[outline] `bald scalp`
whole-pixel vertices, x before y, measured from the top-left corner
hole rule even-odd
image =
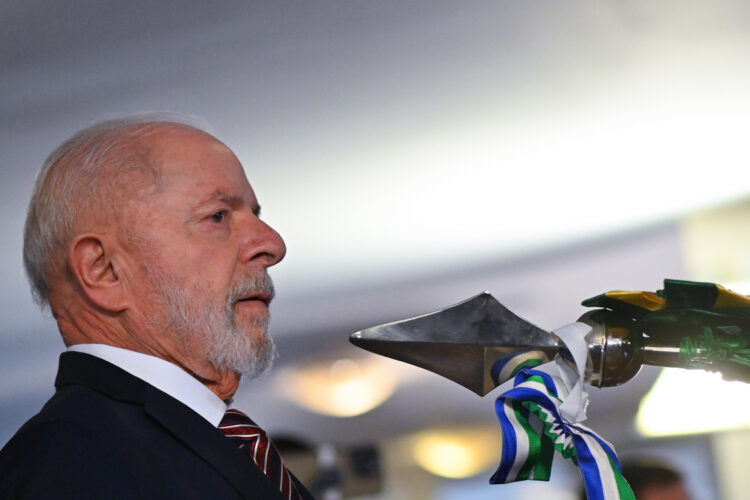
[[[160,132],[169,131],[201,131],[181,117],[167,116],[141,115],[99,123],[78,132],[52,152],[46,160],[36,180],[27,215],[24,236],[24,263],[35,300],[43,307],[48,304],[50,297],[50,283],[53,278],[65,276],[67,248],[75,237],[86,232],[107,231],[118,231],[127,236],[129,232],[123,221],[129,200],[162,190],[163,183],[157,149],[151,137]]]

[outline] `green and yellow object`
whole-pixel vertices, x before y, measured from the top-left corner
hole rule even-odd
[[[666,279],[664,283],[664,288],[655,292],[643,291],[611,291],[582,301],[583,306],[600,308],[609,318],[608,323],[630,331],[622,336],[628,337],[629,361],[634,365],[647,364],[704,369],[721,372],[725,378],[750,382],[750,297],[738,294],[717,284]],[[608,352],[609,357],[615,359],[618,353]]]

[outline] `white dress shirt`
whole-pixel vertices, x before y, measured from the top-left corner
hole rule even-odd
[[[108,345],[98,344],[79,344],[68,347],[67,351],[81,352],[92,355],[115,365],[183,403],[211,423],[214,427],[218,426],[227,408],[225,402],[199,381],[176,365],[157,357]]]

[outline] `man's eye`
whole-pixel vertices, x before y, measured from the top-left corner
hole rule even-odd
[[[211,221],[218,223],[220,223],[224,221],[226,217],[227,213],[226,210],[221,210],[214,213],[209,217]]]

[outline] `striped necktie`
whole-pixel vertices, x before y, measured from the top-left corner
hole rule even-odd
[[[283,461],[276,447],[263,430],[246,415],[237,409],[228,409],[219,425],[220,430],[228,437],[245,453],[251,458],[271,481],[276,484],[283,495],[289,500],[297,500],[301,498],[295,487],[290,474]]]

